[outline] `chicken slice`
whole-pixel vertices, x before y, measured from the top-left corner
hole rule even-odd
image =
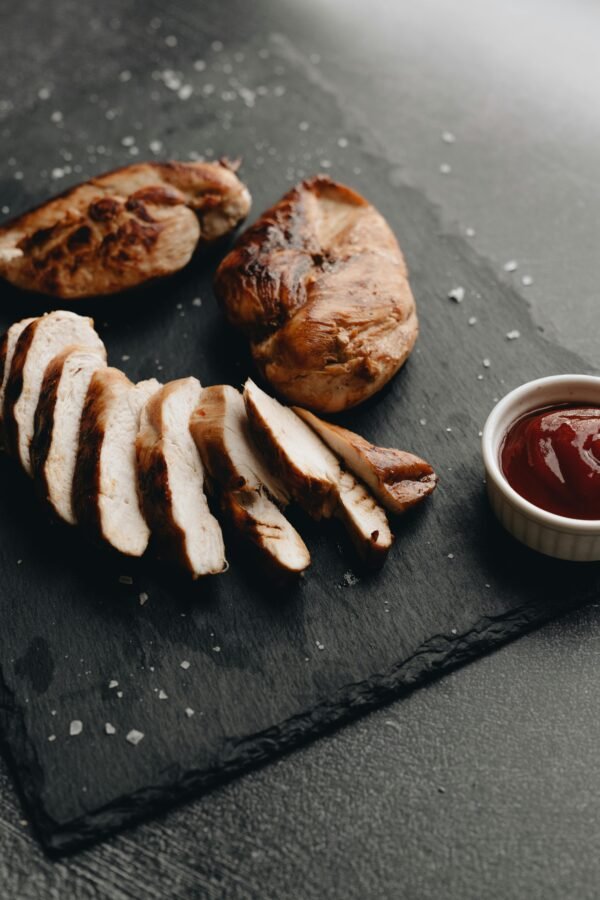
[[[34,419],[47,366],[55,356],[71,345],[78,345],[103,350],[104,346],[93,326],[93,320],[68,311],[59,310],[33,320],[21,333],[16,344],[5,388],[4,409],[4,428],[7,451],[18,457],[27,474],[32,474],[30,456],[30,446],[34,431]]]
[[[31,318],[27,318],[15,323],[9,327],[0,340],[0,430],[2,430],[2,426],[4,414],[4,405],[5,389],[9,374],[16,345],[23,330],[35,319]]]
[[[187,264],[199,242],[211,242],[232,230],[248,214],[251,199],[247,189],[235,173],[236,166],[225,162],[176,162],[154,163],[145,162],[126,167],[89,180],[10,222],[0,228],[0,275],[18,288],[70,299],[114,293],[175,272]]]
[[[154,378],[134,385],[119,369],[109,367],[98,370],[92,375],[84,405],[79,436],[79,446],[73,482],[73,508],[76,520],[95,536],[105,541],[124,554],[140,557],[147,547],[150,531],[141,509],[138,496],[135,443],[139,427],[141,410],[149,398],[161,387]]]
[[[106,366],[106,351],[104,347],[82,347],[76,346],[67,348],[50,362],[45,372],[34,420],[34,432],[30,452],[32,471],[40,492],[49,502],[59,517],[71,525],[76,523],[72,500],[73,479],[78,451],[81,420],[84,403],[91,378],[96,371]]]
[[[190,418],[201,397],[202,387],[196,378],[191,377],[169,382],[149,399],[142,412],[139,432],[136,441],[138,480],[143,509],[161,556],[182,564],[194,577],[220,573],[226,569],[225,550],[220,526],[210,511],[204,491],[204,470],[200,456],[190,432]]]
[[[215,292],[224,306],[230,322],[244,331],[250,340],[253,357],[263,377],[288,401],[323,412],[336,412],[365,401],[390,380],[410,355],[418,335],[417,314],[403,256],[391,229],[380,213],[357,192],[324,176],[316,176],[296,186],[246,230],[218,268],[215,278]]]
[[[344,428],[324,421],[305,409],[294,407],[294,411],[306,422],[357,477],[367,484],[375,496],[389,512],[400,514],[419,503],[433,492],[439,479],[433,469],[427,462],[409,452],[391,448],[384,448],[374,445],[359,435]]]
[[[357,482],[351,474],[342,470],[336,457],[309,426],[291,409],[282,405],[248,380],[244,389],[244,399],[251,429],[258,445],[278,476],[284,481],[295,501],[314,519],[337,517],[344,523],[362,558],[367,564],[380,565],[384,560],[393,540],[385,512],[375,501],[363,485]]]
[[[221,505],[239,535],[254,546],[269,569],[278,574],[302,572],[310,563],[310,554],[301,537],[273,501],[285,506],[289,501],[289,495],[280,481],[265,465],[251,438],[242,395],[230,385],[218,385],[204,389],[190,423],[190,430],[210,476],[218,486]]]

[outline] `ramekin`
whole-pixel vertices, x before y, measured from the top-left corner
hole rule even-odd
[[[572,561],[600,561],[600,520],[582,520],[560,516],[537,507],[514,490],[508,482],[501,469],[500,454],[503,441],[510,426],[523,415],[534,410],[563,403],[600,405],[600,377],[581,375],[558,375],[538,379],[525,384],[512,391],[499,401],[487,419],[482,433],[482,452],[486,475],[487,489],[491,505],[501,524],[518,540],[532,549],[549,556]]]

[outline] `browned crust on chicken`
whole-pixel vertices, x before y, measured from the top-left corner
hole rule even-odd
[[[69,346],[65,351],[53,359],[48,366],[45,373],[35,414],[34,427],[34,433],[30,447],[30,455],[32,471],[36,485],[41,496],[46,499],[48,491],[45,470],[45,465],[51,445],[54,426],[54,414],[57,396],[65,360],[73,349]]]
[[[130,382],[124,374],[111,369],[93,375],[89,385],[81,420],[78,453],[73,481],[73,508],[77,523],[97,538],[102,536],[102,522],[98,500],[100,493],[100,475],[101,453],[105,430],[104,413],[107,402],[107,391],[111,382],[116,383],[120,381]]]
[[[186,265],[199,242],[210,242],[232,230],[248,213],[250,201],[249,193],[228,163],[173,162],[157,163],[149,162],[125,167],[92,179],[71,189],[0,228],[0,274],[17,287],[66,299],[114,293],[172,273]]]
[[[244,400],[252,435],[257,446],[278,477],[283,481],[293,497],[310,516],[318,520],[322,517],[328,517],[333,514],[337,501],[335,483],[327,478],[318,478],[296,467],[294,461],[290,459],[285,450],[273,435],[268,421],[262,416],[249,391],[245,389]]]
[[[295,412],[310,425],[313,429],[359,478],[364,480],[382,503],[391,513],[400,514],[419,503],[433,492],[438,482],[438,477],[429,463],[412,453],[397,449],[376,446],[361,436],[347,429],[320,419],[312,413],[299,407],[293,407]]]
[[[397,371],[412,351],[418,332],[416,310],[402,253],[390,228],[377,210],[355,191],[320,175],[297,185],[247,230],[218,268],[214,290],[225,307],[229,320],[248,334],[256,364],[267,381],[288,400],[326,413],[353,407],[379,390]]]
[[[28,353],[37,329],[40,319],[35,319],[22,332],[16,344],[5,390],[3,424],[5,449],[11,455],[19,458],[19,437],[18,426],[14,412],[23,388],[23,372]]]
[[[140,502],[144,516],[152,532],[154,545],[158,548],[162,558],[189,570],[190,564],[185,548],[186,544],[186,535],[173,516],[173,504],[170,486],[168,469],[163,448],[163,441],[159,440],[152,446],[139,434],[136,440],[136,450],[138,481]],[[162,415],[164,396],[176,389],[177,381],[167,385],[150,399],[146,406],[147,414],[157,434],[162,433]]]

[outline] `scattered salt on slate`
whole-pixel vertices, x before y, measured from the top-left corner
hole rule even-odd
[[[138,744],[144,738],[144,734],[138,730],[132,729],[127,733],[126,740],[134,746]]]

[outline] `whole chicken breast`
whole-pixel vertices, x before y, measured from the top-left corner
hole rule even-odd
[[[73,188],[0,228],[0,275],[17,287],[65,299],[111,294],[175,272],[187,264],[198,244],[212,241],[231,231],[248,213],[251,201],[248,190],[235,173],[236,166],[230,163],[172,162],[158,163],[146,162],[125,167],[92,179]]]
[[[255,362],[264,377],[280,395],[299,405],[323,412],[340,411],[359,404],[378,391],[396,373],[411,352],[418,334],[416,309],[402,253],[384,217],[358,193],[324,176],[316,176],[296,186],[241,236],[233,250],[224,258],[215,276],[215,291],[224,305],[229,320],[249,336]]]

